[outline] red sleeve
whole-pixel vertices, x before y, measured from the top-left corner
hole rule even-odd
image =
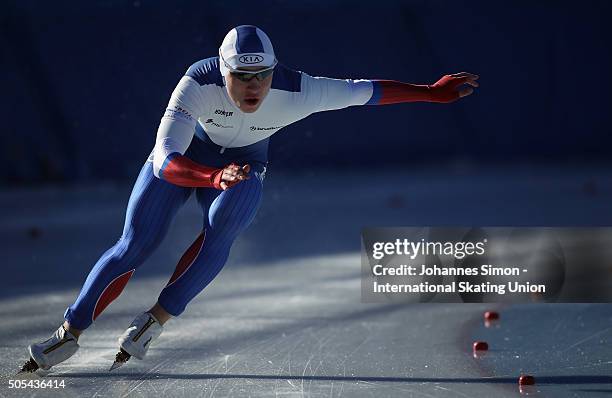
[[[373,88],[373,92],[372,96],[366,105],[378,105],[393,104],[407,102],[428,102],[447,103],[455,101],[459,98],[459,92],[455,89],[464,82],[465,78],[454,79],[450,76],[445,76],[433,85],[418,85],[389,80],[372,80]]]
[[[187,187],[210,187],[218,189],[222,189],[220,185],[223,169],[204,166],[197,163],[182,155],[177,152],[169,154],[164,162],[162,167],[159,172],[159,178],[175,185]]]
[[[426,85],[416,85],[388,80],[372,80],[373,88],[373,93],[371,99],[365,104],[370,105],[378,105],[393,104],[407,102],[428,101],[432,101],[432,95],[430,87]]]

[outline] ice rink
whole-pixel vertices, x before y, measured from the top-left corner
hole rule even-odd
[[[0,195],[2,218],[0,232],[4,257],[0,296],[1,396],[148,397],[152,396],[181,397],[507,397],[526,395],[548,397],[600,397],[612,395],[612,304],[537,304],[521,305],[469,304],[364,304],[360,302],[360,229],[365,226],[452,225],[542,225],[553,226],[612,225],[612,170],[584,169],[579,171],[553,167],[476,171],[464,166],[453,171],[427,169],[333,174],[323,172],[294,176],[271,169],[265,182],[263,205],[253,225],[234,245],[228,264],[216,280],[190,304],[182,316],[169,322],[144,361],[133,360],[111,374],[108,370],[117,350],[116,340],[137,314],[152,305],[174,269],[177,261],[199,232],[200,212],[192,199],[179,214],[162,246],[135,274],[124,292],[78,340],[81,348],[75,356],[46,374],[33,375],[37,379],[65,381],[65,389],[8,389],[8,382],[27,358],[26,345],[45,339],[61,324],[63,311],[75,298],[88,271],[100,255],[120,237],[130,184],[4,190]],[[501,321],[486,329],[481,314],[490,308],[501,312]],[[491,348],[485,356],[473,358],[471,345],[474,340],[486,340]],[[517,379],[521,373],[535,376],[536,384],[520,391]]]

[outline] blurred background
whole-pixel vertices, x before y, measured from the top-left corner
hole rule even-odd
[[[612,28],[608,20],[612,7],[607,1],[475,1],[463,2],[433,1],[264,1],[255,3],[243,1],[104,1],[78,2],[3,1],[0,28],[2,48],[2,133],[0,183],[5,186],[46,182],[133,181],[154,144],[157,126],[174,86],[192,62],[218,54],[218,46],[229,29],[240,24],[257,24],[270,35],[281,63],[313,75],[341,78],[379,78],[431,85],[445,73],[468,71],[480,75],[481,86],[473,96],[450,105],[420,103],[377,107],[355,107],[339,111],[316,114],[279,132],[271,141],[271,168],[296,171],[395,165],[422,168],[438,166],[485,169],[493,165],[538,165],[544,163],[581,167],[587,164],[609,165],[612,117],[609,95],[612,91],[612,58],[608,43]]]

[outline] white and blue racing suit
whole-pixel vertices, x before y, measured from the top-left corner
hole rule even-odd
[[[288,68],[280,64],[275,67],[270,91],[256,112],[244,113],[231,100],[219,69],[218,56],[200,61],[191,66],[175,88],[158,130],[155,147],[139,174],[130,197],[122,236],[117,243],[103,254],[91,271],[77,299],[66,311],[65,317],[74,329],[86,329],[121,292],[134,271],[146,260],[163,239],[175,214],[195,190],[203,215],[202,232],[182,257],[168,283],[159,296],[158,302],[169,313],[177,317],[183,312],[187,304],[213,280],[225,264],[233,241],[252,221],[260,204],[270,136],[284,127],[317,112],[344,108],[354,105],[375,104],[381,99],[376,84],[368,80],[346,80],[315,77]],[[177,156],[183,156],[199,164],[221,168],[230,163],[250,164],[252,177],[225,191],[210,188],[178,186],[164,177],[164,173]]]

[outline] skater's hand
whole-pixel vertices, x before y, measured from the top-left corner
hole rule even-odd
[[[444,76],[431,86],[432,96],[435,102],[448,103],[453,102],[462,97],[468,96],[473,93],[475,87],[480,86],[476,81],[480,76],[465,72],[461,72],[454,74]],[[466,87],[462,85],[468,85],[472,87]]]
[[[251,178],[248,174],[250,171],[250,166],[251,165],[247,164],[242,167],[236,164],[232,163],[224,167],[221,177],[219,185],[222,190],[226,190],[237,184],[242,181]]]

